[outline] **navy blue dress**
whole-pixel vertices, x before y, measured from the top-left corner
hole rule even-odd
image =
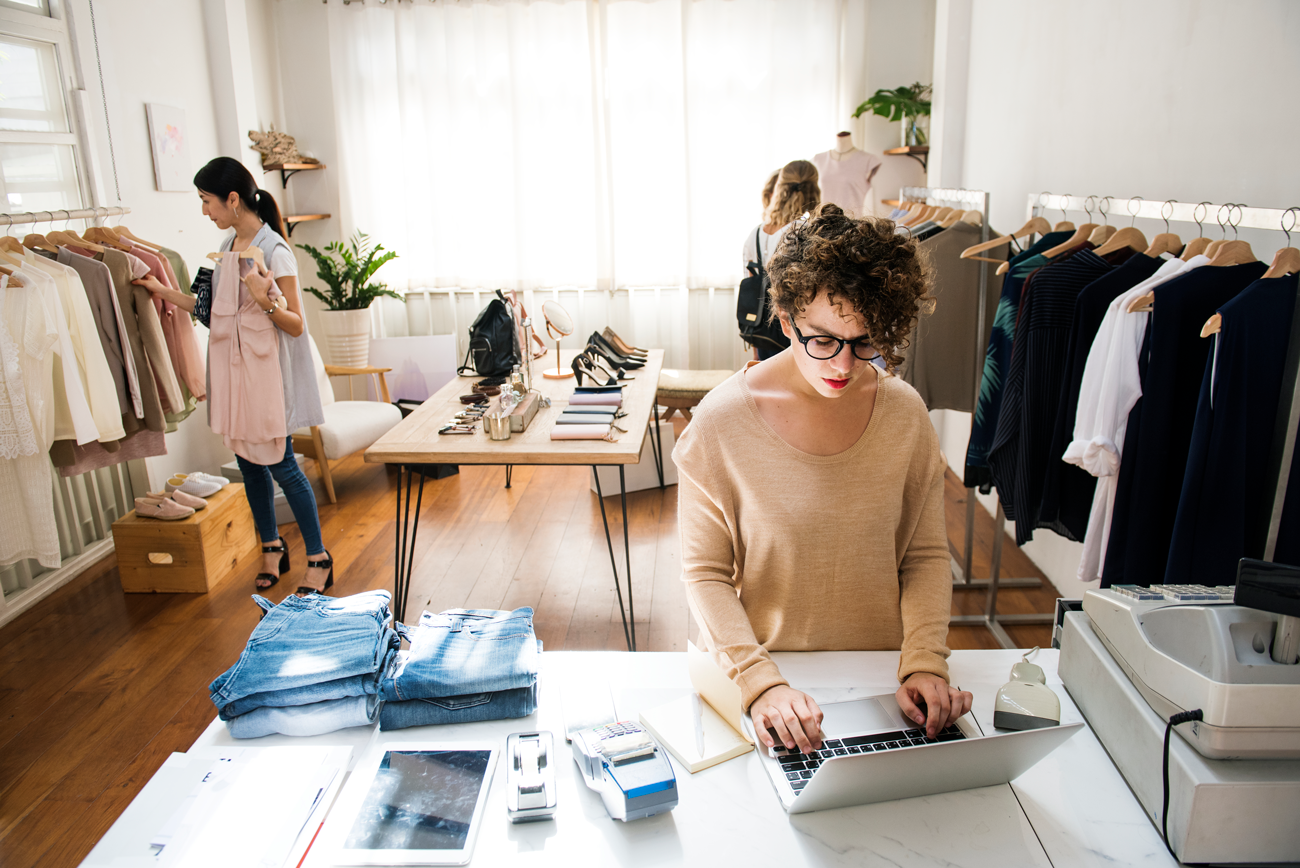
[[[1224,320],[1217,341],[1204,369],[1188,458],[1164,580],[1168,583],[1234,584],[1240,557],[1262,558],[1275,493],[1266,474],[1279,404],[1283,370],[1296,302],[1297,275],[1258,280],[1218,310]],[[1281,528],[1277,561],[1295,564],[1300,543],[1300,528],[1293,519],[1300,516],[1300,486],[1289,487],[1285,513],[1293,522]]]
[[[1124,581],[1147,585],[1164,580],[1174,525],[1188,459],[1201,383],[1212,342],[1198,336],[1201,328],[1210,316],[1268,269],[1263,262],[1229,266],[1202,266],[1155,289],[1155,301],[1144,351],[1150,354],[1143,386],[1140,432],[1136,439],[1128,435],[1121,461],[1116,502],[1103,573],[1104,585],[1119,583],[1113,573],[1106,572],[1114,557],[1122,557]],[[1127,489],[1125,517],[1120,521],[1119,496]]]

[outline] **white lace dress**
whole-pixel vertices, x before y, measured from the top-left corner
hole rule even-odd
[[[59,338],[55,316],[43,294],[32,287],[10,285],[8,277],[0,274],[0,566],[35,557],[44,567],[58,568],[61,558],[54,512],[51,465],[47,454],[53,439],[54,419],[53,347]]]

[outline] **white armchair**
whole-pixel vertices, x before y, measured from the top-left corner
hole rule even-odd
[[[325,420],[321,425],[300,429],[293,433],[294,450],[316,461],[330,503],[337,502],[329,463],[367,448],[401,421],[401,412],[392,404],[384,374],[391,368],[334,366],[324,364],[313,338],[311,348]],[[380,401],[335,401],[330,376],[372,375],[376,380]]]

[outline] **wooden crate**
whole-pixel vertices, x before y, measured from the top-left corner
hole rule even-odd
[[[113,537],[123,591],[130,592],[207,593],[230,574],[260,557],[260,548],[253,518],[242,484],[232,483],[208,499],[208,506],[185,519],[170,521],[138,517],[134,510],[112,525]]]

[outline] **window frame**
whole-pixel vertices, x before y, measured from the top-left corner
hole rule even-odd
[[[54,49],[59,85],[68,123],[68,132],[48,132],[0,130],[0,144],[41,144],[70,146],[79,200],[78,208],[88,208],[93,201],[90,178],[92,167],[88,165],[87,128],[78,94],[84,93],[80,87],[78,59],[67,18],[68,11],[63,0],[48,0],[49,15],[34,11],[24,11],[8,5],[0,5],[0,35],[51,45]],[[10,212],[11,207],[6,199],[0,202],[0,212]]]

